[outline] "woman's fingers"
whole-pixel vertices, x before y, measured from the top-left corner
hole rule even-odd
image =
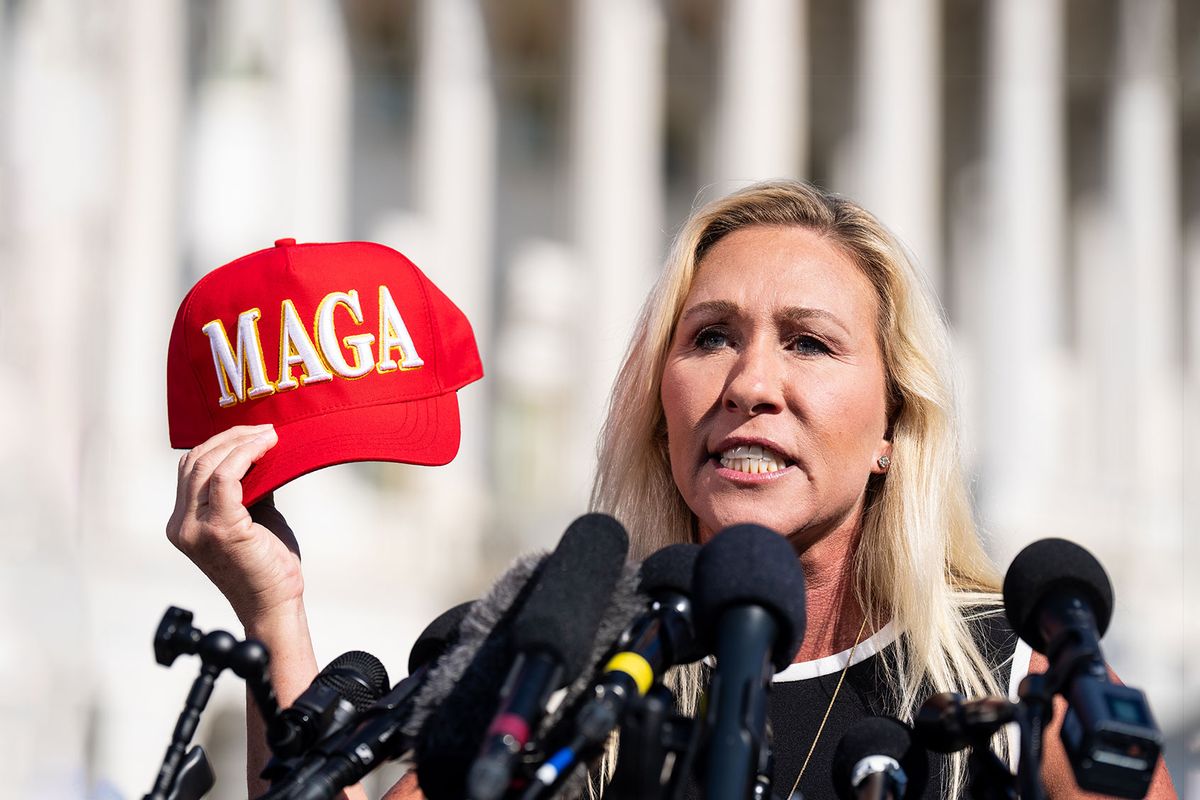
[[[191,540],[197,535],[199,523],[197,516],[201,503],[208,503],[209,483],[213,473],[236,448],[248,446],[258,452],[250,456],[251,464],[276,440],[272,425],[257,426],[238,426],[219,433],[185,454],[180,460],[175,506],[167,525],[167,537],[175,545],[182,548],[186,540]],[[265,434],[269,435],[266,441],[258,439]],[[249,463],[238,477],[239,482]]]
[[[278,442],[277,434],[271,427],[255,434],[240,438],[229,448],[218,448],[202,457],[198,464],[210,456],[223,456],[197,494],[198,505],[203,505],[207,501],[211,513],[220,518],[242,514],[242,501],[243,495],[241,481],[252,464]]]
[[[242,480],[251,466],[279,441],[272,426],[244,426],[223,432],[193,450],[181,462],[176,507],[167,526],[167,538],[208,576],[227,598],[244,623],[302,597],[303,581],[299,566],[298,546],[281,514],[267,501],[257,515],[268,514],[271,525],[256,524],[255,515],[243,505]]]
[[[217,469],[235,449],[249,445],[257,447],[259,443],[258,437],[269,432],[274,436],[272,426],[238,426],[216,436],[194,449],[188,456],[188,460],[181,475],[180,492],[183,496],[185,508],[193,510],[208,501],[208,488],[209,480]]]
[[[190,473],[199,459],[211,451],[218,448],[227,447],[229,443],[249,435],[253,435],[273,427],[269,424],[253,426],[234,426],[216,434],[183,455],[179,467],[180,476],[183,477],[185,473]]]

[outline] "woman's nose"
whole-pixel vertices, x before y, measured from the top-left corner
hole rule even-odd
[[[785,405],[782,390],[782,379],[770,354],[764,353],[758,348],[751,348],[743,351],[728,379],[723,398],[723,406],[727,411],[738,412],[751,416],[780,413]]]

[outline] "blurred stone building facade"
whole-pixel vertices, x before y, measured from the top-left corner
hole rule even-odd
[[[162,536],[173,498],[176,455],[167,446],[163,379],[167,336],[178,301],[200,274],[280,238],[380,240],[411,256],[470,316],[489,377],[462,392],[464,441],[460,457],[446,469],[356,464],[306,476],[277,494],[302,543],[318,660],[363,647],[400,673],[415,635],[436,612],[482,591],[517,551],[550,544],[586,504],[598,421],[632,322],[674,230],[694,205],[759,178],[800,176],[858,199],[898,232],[928,273],[954,329],[978,515],[999,565],[1032,539],[1060,535],[1089,546],[1109,569],[1119,598],[1106,652],[1121,675],[1150,693],[1180,791],[1199,798],[1200,643],[1197,492],[1191,486],[1200,433],[1200,7],[1192,0],[348,0],[104,0],[9,0],[0,4],[0,703],[0,797],[136,797],[148,790],[197,665],[183,657],[168,671],[154,665],[149,640],[167,604],[193,609],[200,627],[239,630],[225,602]],[[241,796],[242,688],[225,676],[199,731],[220,773],[213,797]]]

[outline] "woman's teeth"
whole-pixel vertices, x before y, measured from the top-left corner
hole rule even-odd
[[[721,455],[720,462],[723,467],[737,471],[751,474],[772,473],[785,468],[785,461],[782,456],[758,445],[740,445],[724,451]]]

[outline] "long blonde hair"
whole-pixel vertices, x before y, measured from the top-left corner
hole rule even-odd
[[[908,721],[931,691],[958,691],[970,696],[1001,691],[967,625],[965,609],[998,606],[998,578],[979,541],[961,461],[947,328],[926,281],[895,237],[867,211],[850,201],[795,180],[759,183],[712,202],[692,214],[676,237],[662,273],[643,308],[613,392],[601,437],[591,506],[619,518],[629,529],[634,557],[641,558],[669,544],[694,540],[697,522],[673,482],[667,449],[665,416],[660,399],[660,380],[672,336],[702,258],[719,239],[740,228],[760,225],[805,227],[839,244],[869,279],[878,297],[877,333],[886,372],[892,443],[890,471],[868,480],[861,538],[853,560],[854,592],[869,620],[890,618],[903,636],[903,646],[890,648],[889,666],[895,695],[889,713]],[[698,668],[677,669],[673,684],[685,712],[693,713],[701,679]],[[956,792],[963,780],[963,760],[956,757],[950,763],[948,791]]]

